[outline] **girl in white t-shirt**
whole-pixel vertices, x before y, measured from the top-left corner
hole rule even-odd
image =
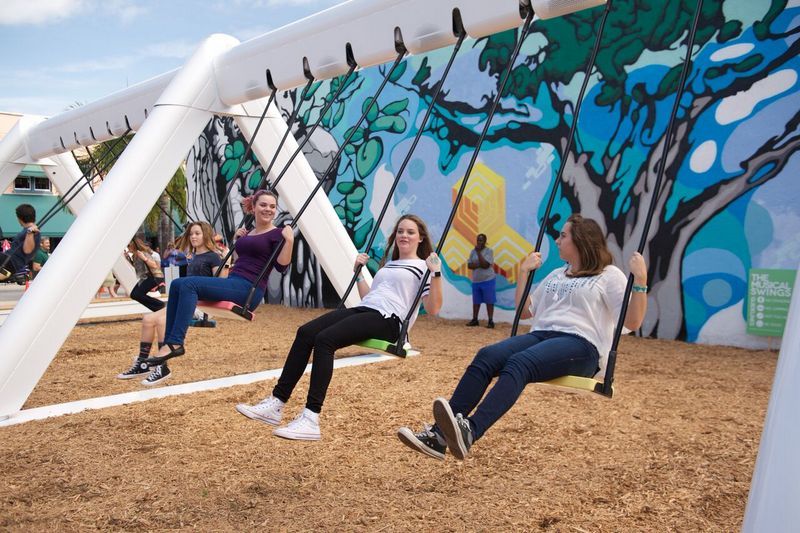
[[[464,459],[474,441],[478,439],[506,412],[512,407],[528,383],[547,381],[567,375],[591,377],[604,374],[605,362],[612,340],[615,323],[619,315],[627,282],[625,274],[613,264],[601,227],[593,220],[574,214],[567,220],[556,242],[560,257],[568,264],[551,272],[537,287],[532,296],[532,303],[522,318],[534,317],[531,333],[513,337],[481,349],[466,370],[449,401],[441,397],[434,401],[433,410],[436,425],[415,433],[408,428],[400,428],[397,435],[403,443],[415,450],[435,458],[443,459],[447,447],[459,459]],[[634,278],[634,285],[624,324],[630,330],[638,329],[644,319],[647,303],[647,268],[641,255],[635,252],[628,263]],[[520,279],[525,279],[530,271],[542,265],[541,253],[533,252],[521,264]],[[517,283],[517,299],[518,305],[525,283]],[[498,380],[483,399],[484,394],[495,376]]]
[[[391,260],[385,261],[375,276],[371,288],[360,275],[357,279],[357,287],[362,300],[359,306],[330,312],[307,323],[299,328],[280,377],[270,396],[256,405],[238,404],[235,409],[247,417],[277,426],[281,422],[283,408],[305,370],[313,351],[313,359],[309,389],[305,407],[302,413],[288,425],[276,429],[272,434],[289,439],[320,440],[319,416],[333,372],[334,353],[337,349],[375,338],[393,342],[398,340],[402,319],[408,315],[426,271],[430,270],[432,275],[423,290],[422,302],[429,314],[437,314],[442,304],[441,262],[435,253],[425,223],[416,215],[403,215],[396,224],[387,244],[387,250],[392,250]],[[363,267],[369,259],[368,254],[358,254],[353,268]]]

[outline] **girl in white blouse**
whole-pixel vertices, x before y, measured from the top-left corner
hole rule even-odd
[[[438,459],[443,459],[447,447],[459,459],[465,459],[472,444],[512,407],[528,383],[547,381],[567,375],[602,378],[616,323],[619,315],[627,282],[625,274],[613,264],[601,227],[593,220],[574,213],[566,222],[556,242],[560,258],[567,264],[551,272],[537,287],[522,318],[534,317],[531,333],[513,337],[481,349],[466,370],[449,401],[441,397],[434,401],[433,410],[436,425],[415,433],[408,428],[400,428],[397,435],[403,443],[415,450]],[[623,325],[631,330],[638,329],[644,319],[647,303],[647,268],[641,255],[635,252],[628,263],[634,278],[634,287]],[[530,271],[539,268],[542,263],[541,253],[533,252],[522,262],[520,279],[525,279]],[[525,283],[517,283],[517,298],[518,305]],[[484,399],[484,394],[495,376],[497,380]]]

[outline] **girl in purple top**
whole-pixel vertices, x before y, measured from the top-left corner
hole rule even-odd
[[[293,229],[289,225],[278,229],[273,223],[277,210],[277,193],[261,189],[243,202],[245,211],[252,211],[256,225],[248,232],[244,227],[237,230],[234,237],[237,259],[227,278],[209,277],[193,277],[179,278],[171,283],[167,308],[167,321],[163,347],[159,350],[157,357],[176,357],[185,353],[183,343],[198,300],[229,301],[244,305],[251,289],[259,274],[277,247],[284,243],[273,267],[280,272],[284,271],[291,261],[294,237]],[[263,299],[268,276],[256,287],[255,295],[252,300],[251,309],[256,307]]]

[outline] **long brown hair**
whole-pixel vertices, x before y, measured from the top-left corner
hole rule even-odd
[[[386,251],[391,250],[391,260],[397,260],[399,257],[399,250],[394,245],[397,231],[400,223],[404,220],[410,220],[416,224],[421,241],[417,247],[416,253],[419,258],[425,260],[433,251],[433,247],[426,224],[420,217],[412,214],[405,214],[398,219],[387,241]],[[387,262],[388,254],[384,252],[384,256],[380,264],[382,266]]]
[[[190,233],[193,227],[198,226],[200,227],[203,237],[203,244],[208,250],[219,254],[220,252],[218,245],[215,242],[213,237],[214,233],[213,229],[208,222],[202,221],[196,221],[189,224],[182,235],[176,239],[175,248],[185,253],[190,251],[193,255],[196,251],[191,245],[190,238]]]
[[[605,267],[613,263],[613,257],[607,246],[606,238],[600,226],[595,220],[583,217],[579,214],[572,214],[567,220],[571,225],[571,238],[577,249],[580,257],[581,269],[570,273],[569,277],[578,277],[599,275]]]
[[[128,246],[129,250],[132,246],[134,252],[140,251],[144,252],[148,254],[152,254],[153,250],[139,237],[134,237],[130,242]]]

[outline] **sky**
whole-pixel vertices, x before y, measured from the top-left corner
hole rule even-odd
[[[0,0],[0,111],[49,116],[55,115],[78,103],[84,104],[181,66],[204,38],[213,33],[224,33],[245,41],[342,2],[336,0]]]

